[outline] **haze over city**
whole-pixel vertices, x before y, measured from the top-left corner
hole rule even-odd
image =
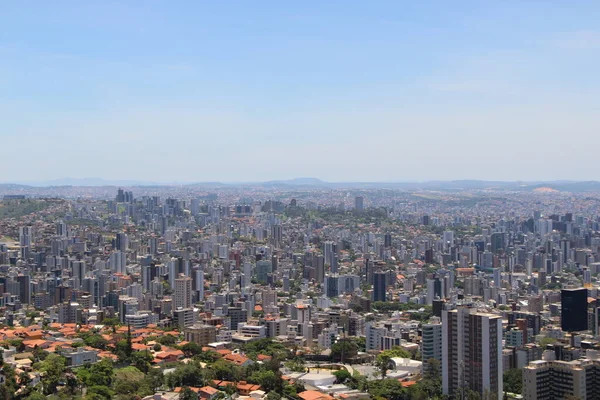
[[[595,158],[588,151],[600,146],[597,66],[600,60],[599,3],[591,1],[565,2],[384,1],[219,3],[149,1],[145,2],[63,2],[6,3],[0,10],[0,133],[4,164],[18,166],[3,174],[1,182],[24,182],[93,177],[160,182],[251,182],[312,176],[328,181],[395,181],[471,179],[502,180],[598,180]]]

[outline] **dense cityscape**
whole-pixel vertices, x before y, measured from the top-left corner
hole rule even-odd
[[[332,1],[62,0],[0,2],[0,400],[600,400],[600,178],[593,150],[600,148],[600,1],[354,0]]]
[[[477,188],[421,189],[338,187],[295,181],[265,184],[99,187],[2,185],[0,209],[0,339],[2,343],[2,399],[70,398],[99,399],[265,399],[270,400],[395,399],[595,399],[600,389],[599,297],[600,249],[600,194],[594,191],[562,192],[547,184],[513,190],[480,183]]]

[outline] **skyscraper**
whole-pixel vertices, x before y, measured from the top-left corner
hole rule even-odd
[[[495,397],[501,400],[503,395],[502,316],[485,313],[480,313],[473,309],[466,307],[459,307],[458,309],[442,312],[442,381],[444,394],[452,395],[460,393],[467,389],[480,393],[488,391]]]
[[[386,273],[382,272],[375,272],[374,275],[373,282],[374,286],[373,293],[373,301],[387,301],[386,294]]]
[[[185,276],[179,276],[175,281],[175,290],[173,300],[175,309],[180,308],[190,308],[192,305],[192,278]]]
[[[566,332],[573,332],[587,330],[588,327],[587,322],[587,298],[588,294],[587,289],[583,288],[579,289],[563,289],[561,292],[561,329]]]
[[[277,248],[281,247],[282,243],[283,243],[282,236],[282,226],[277,224],[278,225],[273,225],[271,228],[271,236],[272,244]]]
[[[325,291],[326,295],[331,298],[334,298],[339,296],[339,285],[338,283],[339,279],[338,275],[333,275],[329,276],[329,274],[326,278],[325,283],[326,286]]]
[[[423,369],[425,370],[429,363],[427,362],[431,359],[434,359],[438,361],[441,368],[442,358],[442,326],[438,317],[436,323],[424,324],[422,326],[422,334],[421,351],[423,363]]]
[[[505,233],[500,232],[496,232],[491,234],[490,240],[491,244],[491,252],[495,254],[501,250],[505,249]]]
[[[363,211],[364,209],[364,199],[362,196],[359,196],[355,197],[355,210],[358,211]]]
[[[263,260],[259,261],[257,261],[255,271],[256,269],[256,277],[258,282],[263,283],[267,283],[268,277],[269,274],[272,273],[272,265],[271,261]]]
[[[252,272],[252,264],[248,262],[244,262],[243,266],[243,270],[242,287],[247,287],[251,284]]]
[[[325,276],[325,266],[324,268],[325,261],[324,256],[320,255],[314,255],[312,261],[312,265],[315,271],[315,278],[317,282],[322,283],[324,282]]]

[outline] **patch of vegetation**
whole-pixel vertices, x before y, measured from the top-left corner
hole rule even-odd
[[[0,219],[4,219],[19,218],[23,216],[42,211],[51,206],[54,202],[49,200],[27,199],[17,199],[13,200],[6,200],[0,201]]]

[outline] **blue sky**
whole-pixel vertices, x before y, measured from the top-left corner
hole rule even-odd
[[[333,181],[394,181],[448,179],[539,180],[545,179],[600,179],[594,152],[600,145],[600,6],[599,2],[531,1],[305,1],[301,2],[97,1],[9,2],[0,7],[0,141],[5,174],[0,181],[38,181],[65,177],[173,181],[253,181],[310,176]]]

